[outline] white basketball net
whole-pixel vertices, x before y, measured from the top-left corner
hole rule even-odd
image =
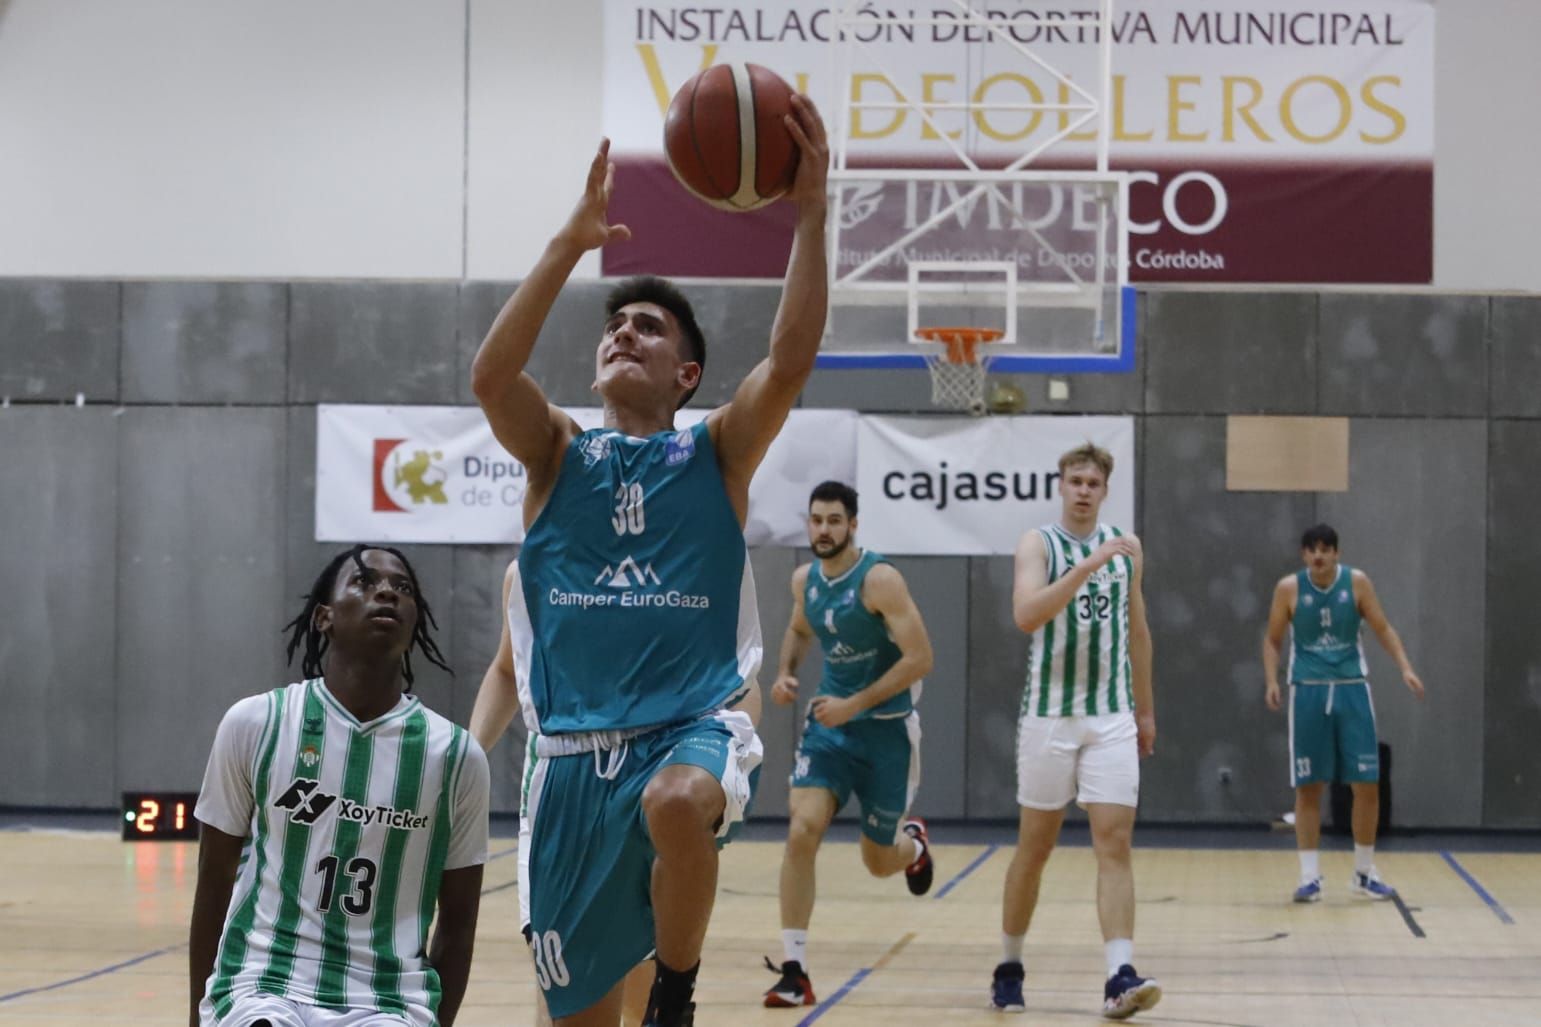
[[[932,403],[942,408],[967,411],[977,417],[986,413],[986,379],[991,358],[982,353],[983,346],[975,346],[971,358],[955,362],[945,353],[926,353],[925,358],[932,380]]]

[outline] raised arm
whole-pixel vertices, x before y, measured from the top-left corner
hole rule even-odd
[[[827,171],[829,152],[824,125],[813,103],[799,93],[792,98],[793,115],[786,122],[801,152],[795,182],[787,198],[797,206],[797,221],[783,293],[771,334],[769,355],[746,376],[730,402],[707,416],[723,477],[741,520],[746,515],[748,484],[811,373],[823,335],[827,312],[828,277],[825,234]]]
[[[862,602],[869,610],[881,616],[890,636],[901,651],[901,658],[882,675],[859,692],[844,698],[823,695],[815,697],[811,705],[815,718],[826,727],[838,727],[861,712],[877,706],[920,681],[933,667],[933,653],[924,623],[900,572],[889,564],[879,564],[869,571],[862,585]]]
[[[483,678],[474,703],[469,730],[483,750],[489,752],[505,732],[520,707],[513,661],[510,631],[507,614],[509,595],[519,567],[516,560],[509,563],[504,575],[500,616],[502,625],[498,649]]]
[[[1042,535],[1037,531],[1028,531],[1020,540],[1016,551],[1013,591],[1013,612],[1015,623],[1024,633],[1033,634],[1051,620],[1072,601],[1075,594],[1093,573],[1118,555],[1135,560],[1139,554],[1139,543],[1128,535],[1119,536],[1104,543],[1088,558],[1075,565],[1057,580],[1049,583],[1047,553]]]
[[[804,591],[810,564],[795,569],[791,579],[793,606],[787,629],[783,637],[778,664],[778,675],[771,692],[772,700],[781,706],[796,701],[799,683],[796,673],[814,639],[814,635],[807,623],[804,601]]]
[[[500,311],[472,362],[472,388],[497,439],[527,469],[526,518],[527,524],[543,504],[567,443],[580,432],[577,425],[560,409],[548,403],[541,389],[524,370],[551,308],[583,252],[631,237],[625,225],[608,225],[606,215],[615,169],[608,159],[609,140],[602,140],[589,170],[584,192],[568,221],[547,246],[539,260]]]
[[[1276,711],[1282,708],[1282,697],[1279,682],[1279,657],[1289,625],[1297,582],[1292,574],[1280,580],[1275,586],[1266,629],[1262,644],[1262,658],[1265,675],[1265,703],[1268,709]]]
[[[1135,536],[1129,535],[1139,551],[1133,561],[1133,577],[1130,589],[1129,622],[1129,635],[1133,693],[1137,728],[1139,754],[1143,757],[1153,755],[1156,736],[1156,724],[1153,687],[1153,645],[1143,597],[1143,577],[1145,566],[1142,547]]]
[[[1422,699],[1425,691],[1423,683],[1414,670],[1406,653],[1399,635],[1389,622],[1382,608],[1372,582],[1362,571],[1354,570],[1352,574],[1353,590],[1363,619],[1371,627],[1382,647],[1396,662],[1404,682],[1417,698]]]

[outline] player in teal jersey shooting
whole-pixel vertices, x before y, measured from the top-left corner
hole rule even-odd
[[[487,848],[489,775],[485,755],[469,734],[402,692],[412,684],[411,651],[445,666],[431,633],[432,615],[406,557],[388,547],[356,546],[334,558],[317,577],[302,613],[291,623],[290,657],[303,646],[304,681],[235,703],[220,722],[195,814],[203,824],[189,947],[193,1027],[429,1027],[453,1024],[468,981]]]
[[[920,723],[914,708],[923,677],[932,667],[932,652],[925,626],[900,572],[877,553],[855,547],[858,494],[842,482],[825,481],[811,492],[807,524],[815,562],[798,567],[792,575],[793,610],[782,645],[772,700],[787,705],[800,697],[796,670],[815,639],[824,652],[823,676],[811,701],[791,780],[789,833],[779,881],[784,956],[778,983],[764,994],[765,1007],[812,1006],[816,1001],[807,971],[807,935],[815,899],[815,858],[830,821],[854,792],[861,805],[861,857],[869,873],[881,878],[905,871],[909,892],[921,896],[929,890],[934,872],[924,822],[906,818],[919,783]]]
[[[1001,1011],[1024,1012],[1022,947],[1037,901],[1043,870],[1058,838],[1066,807],[1073,798],[1087,811],[1097,865],[1098,912],[1107,965],[1102,1015],[1119,1020],[1156,1005],[1162,995],[1158,982],[1138,976],[1132,964],[1135,893],[1131,860],[1131,842],[1138,796],[1140,758],[1153,754],[1156,731],[1152,682],[1152,647],[1142,594],[1144,555],[1138,539],[1097,520],[1114,465],[1110,453],[1089,443],[1062,455],[1059,462],[1062,513],[1058,522],[1027,532],[1017,546],[1012,611],[1018,628],[1032,636],[1028,672],[1019,719],[1017,761],[1019,838],[1005,881],[1002,921],[1003,957],[992,980],[992,1005]]]
[[[1318,859],[1322,796],[1328,783],[1342,780],[1351,786],[1355,863],[1350,894],[1375,900],[1391,900],[1396,890],[1381,880],[1373,862],[1379,815],[1379,748],[1361,633],[1362,624],[1368,624],[1387,653],[1394,659],[1409,690],[1421,701],[1425,692],[1397,633],[1386,618],[1371,580],[1364,572],[1340,563],[1337,531],[1323,523],[1306,530],[1300,543],[1304,568],[1279,580],[1275,588],[1262,650],[1266,682],[1265,701],[1270,711],[1282,708],[1278,663],[1287,628],[1293,638],[1287,677],[1290,684],[1289,723],[1292,785],[1296,790],[1295,825],[1301,877],[1293,901],[1304,903],[1319,901],[1324,886]]]
[[[577,207],[495,320],[472,365],[472,386],[496,438],[527,471],[519,588],[509,602],[516,677],[528,683],[539,760],[529,784],[531,948],[550,1012],[557,1023],[611,1027],[618,1020],[624,974],[656,948],[656,975],[647,1023],[665,1027],[692,1023],[694,983],[716,891],[719,847],[745,813],[762,750],[748,714],[731,708],[753,689],[763,652],[743,530],[750,481],[813,369],[828,306],[825,235],[828,145],[817,111],[798,95],[786,123],[800,150],[799,166],[788,197],[797,212],[786,282],[766,358],[747,374],[730,400],[692,428],[675,429],[674,416],[700,385],[706,355],[704,338],[686,298],[668,282],[645,278],[622,283],[608,299],[595,361],[594,388],[604,402],[604,428],[586,432],[547,398],[525,367],[559,292],[584,252],[629,238],[629,229],[606,221],[614,170],[602,142]]]

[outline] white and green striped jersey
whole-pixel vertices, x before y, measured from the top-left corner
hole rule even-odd
[[[1090,716],[1132,711],[1133,703],[1129,632],[1129,596],[1134,574],[1133,559],[1120,555],[1092,574],[1076,593],[1069,604],[1032,636],[1022,713],[1041,717]],[[1049,583],[1057,581],[1109,539],[1125,534],[1116,528],[1101,523],[1087,539],[1078,538],[1056,523],[1037,529],[1045,544]]]
[[[397,1014],[422,1027],[435,1023],[440,982],[424,956],[443,871],[484,863],[487,857],[489,774],[486,757],[467,732],[405,695],[391,712],[362,724],[316,679],[245,699],[228,710],[216,736],[196,813],[199,820],[225,833],[248,838],[205,1000],[207,1010],[222,1019],[238,997],[258,991],[314,1006],[373,1009]]]

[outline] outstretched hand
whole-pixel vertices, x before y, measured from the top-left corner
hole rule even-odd
[[[559,235],[584,250],[596,249],[612,242],[623,242],[631,239],[631,231],[623,224],[610,225],[607,221],[607,208],[612,194],[615,166],[608,158],[610,140],[603,138],[590,167],[582,196]]]
[[[822,119],[812,101],[806,95],[794,93],[791,98],[792,112],[785,117],[786,127],[798,146],[800,154],[793,184],[785,196],[800,208],[822,212],[827,204],[827,186],[829,155],[827,133]]]

